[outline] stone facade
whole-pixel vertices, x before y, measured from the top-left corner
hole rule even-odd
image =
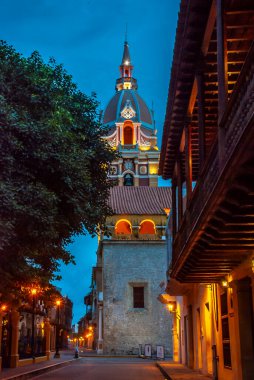
[[[157,345],[164,345],[167,354],[172,354],[171,339],[171,317],[166,307],[159,302],[157,298],[160,292],[160,283],[165,280],[165,269],[167,264],[166,251],[166,244],[165,240],[150,241],[129,241],[127,245],[125,241],[108,240],[103,242],[103,299],[103,332],[103,337],[104,354],[110,354],[114,353],[118,354],[132,352],[138,352],[139,344],[152,344],[152,349],[155,350]],[[144,286],[144,296],[145,304],[143,309],[133,308],[133,286]]]

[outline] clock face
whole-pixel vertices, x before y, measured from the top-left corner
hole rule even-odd
[[[131,102],[132,101],[128,100],[127,99],[126,104],[121,112],[121,116],[126,119],[130,119],[134,117],[135,117],[136,113],[131,104]]]
[[[127,109],[126,109],[122,112],[122,116],[126,119],[130,119],[134,117],[135,115],[134,111],[130,108]]]
[[[140,166],[140,174],[144,174],[142,175],[147,174],[147,167],[145,166]]]
[[[132,170],[133,169],[133,165],[132,161],[128,160],[126,162],[125,160],[124,166],[126,170]]]

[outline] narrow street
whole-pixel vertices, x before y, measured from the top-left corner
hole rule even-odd
[[[90,380],[133,380],[163,380],[164,377],[156,366],[154,361],[150,361],[139,359],[105,358],[81,358],[70,365],[35,377],[32,379],[55,380],[67,380],[72,379],[79,380],[83,379]]]

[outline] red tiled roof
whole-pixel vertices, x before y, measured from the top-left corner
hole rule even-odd
[[[164,208],[171,208],[171,188],[167,187],[155,187],[143,186],[137,187],[115,186],[110,189],[110,194],[109,203],[115,214],[122,214],[145,215],[143,214],[152,215],[165,215]]]

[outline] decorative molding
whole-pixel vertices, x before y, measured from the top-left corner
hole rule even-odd
[[[135,117],[136,115],[136,113],[132,106],[131,101],[129,100],[127,100],[125,105],[121,112],[121,116],[126,119],[131,119]]]
[[[142,146],[146,146],[144,147],[151,146],[151,143],[149,141],[145,140],[143,136],[140,136],[140,141],[139,145]]]
[[[116,137],[112,139],[107,141],[108,143],[111,147],[116,147],[117,145],[117,141]]]
[[[117,130],[115,130],[114,133],[108,136],[103,136],[102,138],[106,140],[109,140],[114,138],[115,136],[116,138]]]

